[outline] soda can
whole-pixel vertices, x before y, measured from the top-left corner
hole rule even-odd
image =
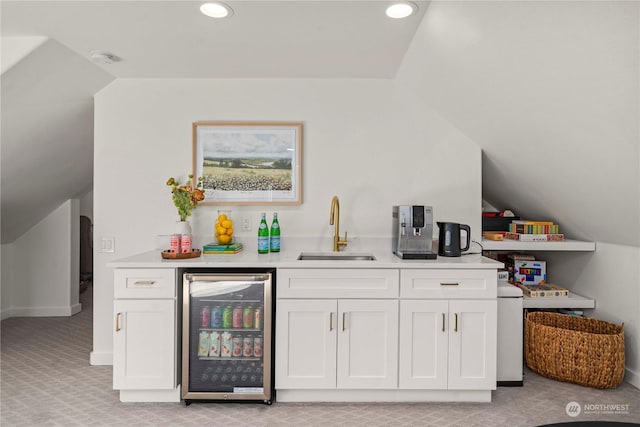
[[[172,234],[170,237],[170,253],[180,253],[181,234]]]
[[[254,322],[254,312],[253,307],[249,306],[248,306],[244,308],[243,313],[243,328],[247,329],[252,328],[253,328]]]
[[[263,340],[262,336],[259,335],[254,338],[253,347],[253,355],[256,357],[262,357],[263,353]]]
[[[248,335],[243,338],[243,356],[246,357],[250,357],[254,356],[254,340],[253,336],[249,335]]]
[[[214,328],[218,328],[222,327],[222,310],[220,306],[221,305],[215,305],[211,310],[211,327]]]
[[[242,328],[243,324],[243,310],[241,305],[237,304],[233,309],[232,316],[232,327],[235,328]]]
[[[216,331],[212,331],[210,334],[210,338],[209,357],[220,357],[221,353],[221,337],[220,333]]]
[[[232,310],[231,306],[227,306],[223,309],[222,316],[222,327],[225,328],[231,328],[233,323],[232,320]]]
[[[243,340],[241,336],[237,335],[232,337],[232,356],[235,357],[241,357],[243,353]]]
[[[183,234],[181,235],[180,244],[180,248],[182,253],[191,253],[192,251],[192,236],[189,234]]]
[[[224,357],[231,357],[232,355],[232,334],[229,332],[225,332],[222,334],[221,347],[221,356]]]
[[[198,356],[200,357],[204,357],[208,356],[209,352],[210,344],[210,337],[208,332],[206,331],[202,331],[199,333],[199,337]]]
[[[201,308],[200,317],[200,326],[204,328],[206,328],[210,327],[210,321],[211,323],[210,316],[211,312],[210,311],[210,307],[208,306],[204,306]]]
[[[262,328],[263,318],[263,310],[260,306],[255,309],[254,318],[254,326],[252,326],[256,329],[260,329]]]

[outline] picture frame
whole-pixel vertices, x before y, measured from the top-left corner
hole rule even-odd
[[[294,205],[302,203],[302,122],[228,122],[200,121],[193,123],[193,166],[194,184],[197,177],[203,177],[203,183],[205,198],[200,204],[250,205],[265,204]]]

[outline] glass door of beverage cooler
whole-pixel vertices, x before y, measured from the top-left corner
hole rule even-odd
[[[193,399],[260,401],[271,405],[273,391],[271,370],[272,364],[272,272],[253,274],[225,274],[185,273],[183,283],[182,397],[188,405]]]

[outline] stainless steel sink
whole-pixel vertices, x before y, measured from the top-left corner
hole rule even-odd
[[[297,260],[306,260],[319,261],[323,260],[330,261],[337,261],[341,260],[346,261],[372,261],[376,260],[375,256],[371,254],[355,253],[322,253],[324,252],[316,253],[303,253],[298,256]]]

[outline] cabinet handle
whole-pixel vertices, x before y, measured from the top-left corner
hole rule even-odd
[[[135,282],[132,284],[135,286],[150,286],[155,284],[155,281],[151,280],[139,280]]]
[[[459,283],[455,282],[441,282],[440,285],[443,286],[459,286]]]
[[[445,313],[442,313],[442,332],[445,332]]]
[[[345,331],[346,317],[346,312],[343,312],[342,319],[342,331]]]
[[[330,312],[330,331],[333,331],[333,312]]]
[[[456,312],[454,315],[455,319],[455,323],[454,330],[456,332],[458,332],[458,315]]]
[[[117,313],[116,316],[115,328],[116,332],[120,331],[121,330],[120,323],[120,319],[121,313]]]

